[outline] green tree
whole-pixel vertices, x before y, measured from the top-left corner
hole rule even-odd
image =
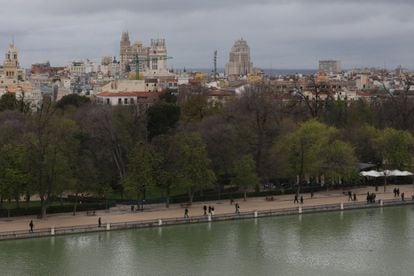
[[[387,128],[380,132],[380,136],[376,139],[375,144],[377,150],[380,154],[382,158],[382,164],[384,168],[393,169],[407,169],[411,168],[412,162],[413,153],[414,145],[414,139],[411,133],[407,131],[398,130],[391,128]]]
[[[52,107],[50,102],[44,102],[41,108],[30,121],[30,131],[24,136],[29,149],[29,161],[31,162],[30,173],[34,189],[40,198],[41,204],[41,217],[45,217],[47,209],[53,196],[60,195],[65,188],[73,178],[73,173],[70,168],[70,159],[68,155],[68,150],[73,148],[74,139],[72,138],[77,130],[76,124],[73,120],[57,117]]]
[[[247,197],[247,193],[248,189],[253,188],[259,185],[260,180],[256,172],[255,165],[255,161],[251,155],[245,155],[241,159],[234,161],[234,176],[232,180],[232,184],[237,186],[243,190],[244,194],[244,201]]]
[[[355,165],[357,161],[356,156],[355,158],[354,150],[351,145],[340,140],[334,140],[328,145],[322,149],[322,155],[324,163],[322,166],[324,175],[326,178],[330,178],[332,183],[337,179],[350,179],[354,177],[357,172]]]
[[[0,112],[2,111],[9,110],[13,110],[17,109],[17,100],[15,94],[9,93],[4,93],[0,98]]]
[[[277,141],[275,148],[275,154],[286,156],[287,161],[283,169],[286,175],[293,177],[298,177],[298,183],[297,194],[299,194],[301,186],[305,176],[319,175],[322,171],[322,168],[324,164],[323,151],[329,144],[333,136],[337,133],[336,129],[327,126],[313,119],[301,124],[294,132],[293,132],[286,135]]]
[[[180,109],[177,105],[165,102],[161,102],[154,105],[147,109],[147,126],[149,141],[156,136],[163,134],[166,134],[176,128],[178,121],[180,117]]]
[[[64,95],[59,101],[56,102],[56,106],[57,108],[64,109],[65,107],[70,105],[75,107],[79,107],[82,105],[90,103],[90,99],[88,97],[82,96],[75,94]]]
[[[155,176],[156,160],[151,146],[142,142],[138,142],[134,148],[129,154],[128,159],[127,172],[126,176],[123,180],[123,184],[126,191],[132,194],[136,195],[136,199],[141,201],[145,200],[145,195],[147,190],[155,186]]]
[[[20,207],[19,203],[21,195],[25,194],[27,191],[29,183],[29,175],[27,172],[27,161],[26,163],[27,155],[26,150],[24,146],[20,144],[16,145],[6,144],[0,147],[0,203],[1,205],[4,199],[14,199],[16,203],[16,208]]]
[[[176,137],[177,145],[177,153],[180,158],[177,161],[180,175],[179,180],[180,186],[186,189],[188,193],[190,203],[192,203],[195,192],[212,187],[216,179],[214,172],[210,167],[211,166],[211,162],[207,155],[206,146],[201,137],[198,133],[192,132],[194,133],[185,133],[181,134]]]
[[[174,136],[162,135],[155,137],[152,141],[152,145],[154,146],[155,168],[155,179],[157,188],[161,190],[166,199],[166,207],[169,208],[170,198],[171,193],[175,187],[177,189],[177,184],[180,180],[179,162],[180,158],[179,154],[177,150],[177,143],[174,138]]]

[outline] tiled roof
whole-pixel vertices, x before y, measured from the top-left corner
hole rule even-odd
[[[153,92],[142,92],[138,91],[130,92],[109,92],[103,91],[105,92],[98,93],[97,96],[104,97],[146,97],[144,98],[153,97],[157,97],[157,94]]]

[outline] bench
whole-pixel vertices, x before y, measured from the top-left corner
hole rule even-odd
[[[96,211],[94,210],[89,210],[91,211],[87,211],[86,214],[88,216],[95,216],[96,215]]]

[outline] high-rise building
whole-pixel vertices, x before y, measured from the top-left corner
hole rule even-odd
[[[131,72],[138,71],[146,76],[170,75],[167,68],[167,51],[165,39],[151,39],[151,43],[150,46],[146,47],[139,41],[132,44],[131,43],[128,32],[123,32],[121,36],[120,47],[120,61],[121,73]]]
[[[337,60],[323,60],[319,61],[319,71],[324,72],[330,74],[330,73],[337,74],[341,72],[341,62]]]
[[[250,59],[250,49],[246,41],[242,39],[236,41],[229,55],[229,61],[226,65],[225,72],[227,76],[231,76],[238,75],[236,76],[252,74],[253,70],[253,64]]]

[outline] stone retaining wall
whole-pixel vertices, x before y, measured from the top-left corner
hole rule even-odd
[[[414,200],[410,200],[402,201],[398,199],[396,200],[386,200],[368,204],[364,202],[319,205],[315,206],[304,206],[298,205],[298,207],[291,208],[264,210],[242,212],[239,214],[232,213],[222,214],[218,214],[214,216],[196,216],[188,218],[177,218],[159,219],[139,221],[132,222],[104,224],[100,227],[97,225],[87,225],[68,227],[64,227],[45,229],[37,229],[33,232],[25,231],[0,232],[0,240],[6,240],[32,238],[45,237],[50,237],[60,235],[111,231],[115,230],[132,229],[155,227],[160,227],[174,225],[196,223],[204,223],[208,222],[232,220],[258,218],[263,217],[302,214],[307,214],[320,212],[337,211],[342,211],[367,208],[378,208],[390,206],[410,205],[414,204]]]

